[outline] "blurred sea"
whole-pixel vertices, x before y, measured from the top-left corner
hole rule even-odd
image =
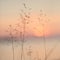
[[[44,40],[41,38],[26,38],[24,42],[24,49],[23,54],[24,52],[23,56],[23,60],[31,60],[29,59],[34,60],[44,60],[45,56],[45,52],[46,53],[47,59],[48,60],[60,60],[60,38],[46,38],[45,41],[45,45],[47,46],[44,46]],[[4,40],[0,39],[0,60],[13,60],[13,56],[12,45],[12,38],[11,40],[5,39],[6,40],[2,39]],[[15,39],[17,40],[14,40],[13,44],[14,48],[14,60],[21,60],[21,40]],[[31,52],[31,54],[30,55],[27,53]],[[46,51],[45,50],[46,47]]]

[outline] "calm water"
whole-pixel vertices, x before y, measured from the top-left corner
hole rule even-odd
[[[46,47],[46,52],[47,60],[60,60],[60,38],[51,38],[47,39],[49,38],[45,39],[46,41],[46,46],[44,47],[44,40],[40,38],[27,38],[29,39],[24,39],[26,40],[24,44],[24,49],[23,60],[40,60],[38,59],[44,60],[45,56],[45,47]],[[0,40],[0,60],[13,60],[12,48],[12,44],[11,41],[4,40]],[[17,60],[21,60],[21,41],[14,41],[14,59]],[[31,51],[31,54],[27,53]]]

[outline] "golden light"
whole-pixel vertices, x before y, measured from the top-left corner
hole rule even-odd
[[[26,24],[26,29],[25,29],[26,31],[26,35],[31,36],[28,34],[31,34],[38,37],[43,36],[43,29],[44,31],[45,36],[49,36],[47,35],[51,34],[50,29],[48,27],[50,26],[46,25],[44,28],[39,22],[38,17],[38,13],[33,13],[32,12],[31,17],[29,20],[29,24]],[[15,28],[15,24],[20,23],[21,25],[21,21],[20,20],[22,19],[19,19],[19,21],[15,19],[15,20],[12,18],[8,19],[10,20],[6,20],[6,22],[4,21],[2,21],[2,25],[1,28],[2,26],[1,31],[2,29],[1,33],[2,31],[1,35],[6,35],[5,29],[6,31],[8,29],[8,25],[12,24],[13,26],[13,28]],[[44,16],[44,18],[45,18],[45,17]],[[8,22],[8,23],[7,24],[7,22]],[[20,29],[19,28],[19,30],[20,30]]]

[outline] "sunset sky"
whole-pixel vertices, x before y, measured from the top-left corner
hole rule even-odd
[[[31,35],[38,36],[42,36],[43,32],[43,26],[39,23],[38,19],[40,11],[41,10],[44,12],[42,13],[47,15],[47,17],[43,17],[43,19],[48,20],[49,18],[49,21],[47,22],[44,21],[43,23],[45,24],[44,29],[46,36],[54,36],[52,35],[56,36],[54,35],[59,36],[60,34],[60,0],[0,0],[0,38],[2,36],[6,36],[7,34],[6,30],[8,29],[8,25],[12,24],[14,28],[16,23],[17,24],[19,19],[20,21],[21,19],[19,14],[21,11],[21,9],[24,9],[25,12],[27,10],[25,9],[24,8],[22,4],[25,3],[26,3],[26,5],[27,7],[32,9],[31,12],[31,18],[29,20],[33,22],[31,24],[31,22],[28,24],[26,30],[28,31],[26,33]]]

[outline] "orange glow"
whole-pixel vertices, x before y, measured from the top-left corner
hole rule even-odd
[[[47,37],[48,36],[51,34],[51,31],[47,28],[43,30],[43,27],[39,26],[41,27],[39,27],[36,29],[34,29],[34,36],[40,37],[45,36]]]
[[[45,24],[45,26],[42,25],[41,22],[39,22],[39,20],[38,20],[38,13],[33,13],[31,14],[31,18],[29,19],[29,24],[26,24],[26,29],[25,30],[26,30],[26,35],[31,36],[29,34],[33,34],[34,36],[37,36],[37,37],[43,36],[43,30],[44,30],[44,34],[45,34],[45,36],[49,36],[56,32],[57,33],[58,28],[55,21],[55,26],[53,25],[53,23],[51,23],[51,22],[54,22],[54,20],[51,20],[51,21],[47,22],[47,24]],[[14,17],[14,18],[10,18],[11,19],[7,18],[7,20],[3,20],[1,21],[0,30],[1,30],[0,36],[6,36],[8,34],[5,32],[8,29],[8,25],[10,25],[10,24],[13,25],[13,28],[15,28],[15,24],[20,23],[20,21],[18,22],[18,20],[17,17]],[[47,19],[47,17],[46,18],[44,16],[43,19]],[[45,23],[45,21],[42,22],[42,23]],[[54,19],[54,18],[51,18]],[[20,18],[19,19],[20,20]],[[8,19],[9,19],[9,20]],[[50,22],[50,23],[49,22]],[[56,27],[56,28],[55,28]],[[57,28],[57,29],[56,28]],[[20,30],[20,29],[19,29]]]

